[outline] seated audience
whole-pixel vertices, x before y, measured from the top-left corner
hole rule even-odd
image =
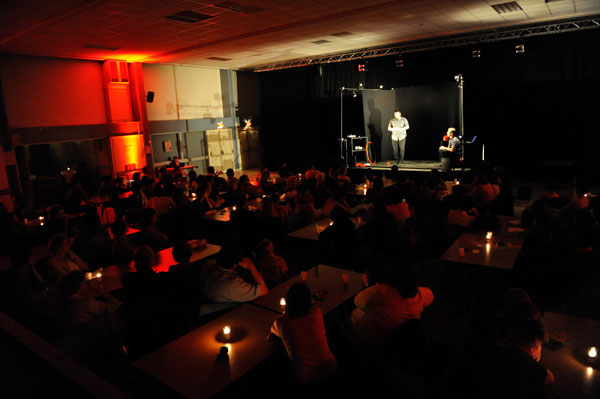
[[[73,252],[70,249],[72,242],[66,235],[59,234],[52,237],[49,242],[48,247],[51,256],[48,261],[51,275],[55,280],[73,271],[77,271],[84,272],[88,270],[88,265]]]
[[[298,381],[304,383],[316,381],[332,375],[337,369],[337,362],[328,345],[322,312],[318,307],[311,304],[311,294],[309,288],[304,283],[296,283],[289,288],[286,298],[286,312],[276,320],[271,328],[271,333],[282,340],[292,364],[293,374]]]
[[[271,241],[267,239],[263,239],[260,244],[260,248],[261,256],[257,264],[257,268],[261,273],[268,286],[272,287],[282,282],[288,278],[288,268],[284,259],[274,254],[275,247]]]
[[[417,287],[415,271],[411,266],[401,264],[389,265],[384,282],[378,283],[365,289],[357,294],[354,300],[356,307],[351,316],[352,329],[365,350],[379,352],[381,344],[390,332],[410,319],[419,319],[425,308],[433,302],[433,293],[428,287]]]

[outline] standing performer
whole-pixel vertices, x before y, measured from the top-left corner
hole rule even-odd
[[[393,150],[394,159],[398,164],[404,161],[406,139],[407,135],[407,131],[409,128],[409,124],[406,118],[401,116],[401,112],[397,109],[394,113],[394,117],[390,120],[388,125],[388,129],[391,133],[392,144]]]

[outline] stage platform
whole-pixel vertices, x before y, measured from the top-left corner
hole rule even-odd
[[[441,163],[437,160],[405,160],[405,161],[397,165],[399,171],[416,172],[428,172],[432,169],[436,169],[441,172]],[[392,161],[384,161],[364,166],[357,166],[351,167],[348,169],[363,170],[368,168],[374,170],[390,170],[395,163]],[[458,172],[462,171],[462,168],[455,168],[453,171]],[[469,171],[469,168],[465,168],[465,171]]]

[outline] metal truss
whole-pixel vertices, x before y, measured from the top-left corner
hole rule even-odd
[[[363,49],[347,52],[285,61],[257,66],[245,69],[256,72],[261,72],[313,65],[324,64],[369,58],[410,53],[451,47],[520,39],[537,36],[560,33],[577,31],[600,28],[600,15],[591,17],[514,28],[502,29],[496,29],[432,40],[405,43],[392,46]]]

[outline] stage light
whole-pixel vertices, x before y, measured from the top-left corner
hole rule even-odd
[[[518,54],[523,54],[525,51],[525,46],[524,44],[520,44],[515,46],[515,53]]]
[[[353,90],[353,97],[357,97],[357,90]]]
[[[459,82],[463,80],[463,78],[462,74],[456,74],[454,78],[456,82]]]
[[[359,83],[359,88],[363,88],[363,83]]]
[[[366,65],[364,64],[358,64],[358,71],[361,72],[366,72],[367,68],[366,70]]]
[[[400,54],[397,59],[395,61],[395,66],[398,68],[400,68],[404,66],[404,62],[402,57]]]
[[[481,50],[474,50],[472,53],[473,58],[480,58],[481,56]]]
[[[383,85],[379,85],[379,89],[383,89],[385,87]]]

